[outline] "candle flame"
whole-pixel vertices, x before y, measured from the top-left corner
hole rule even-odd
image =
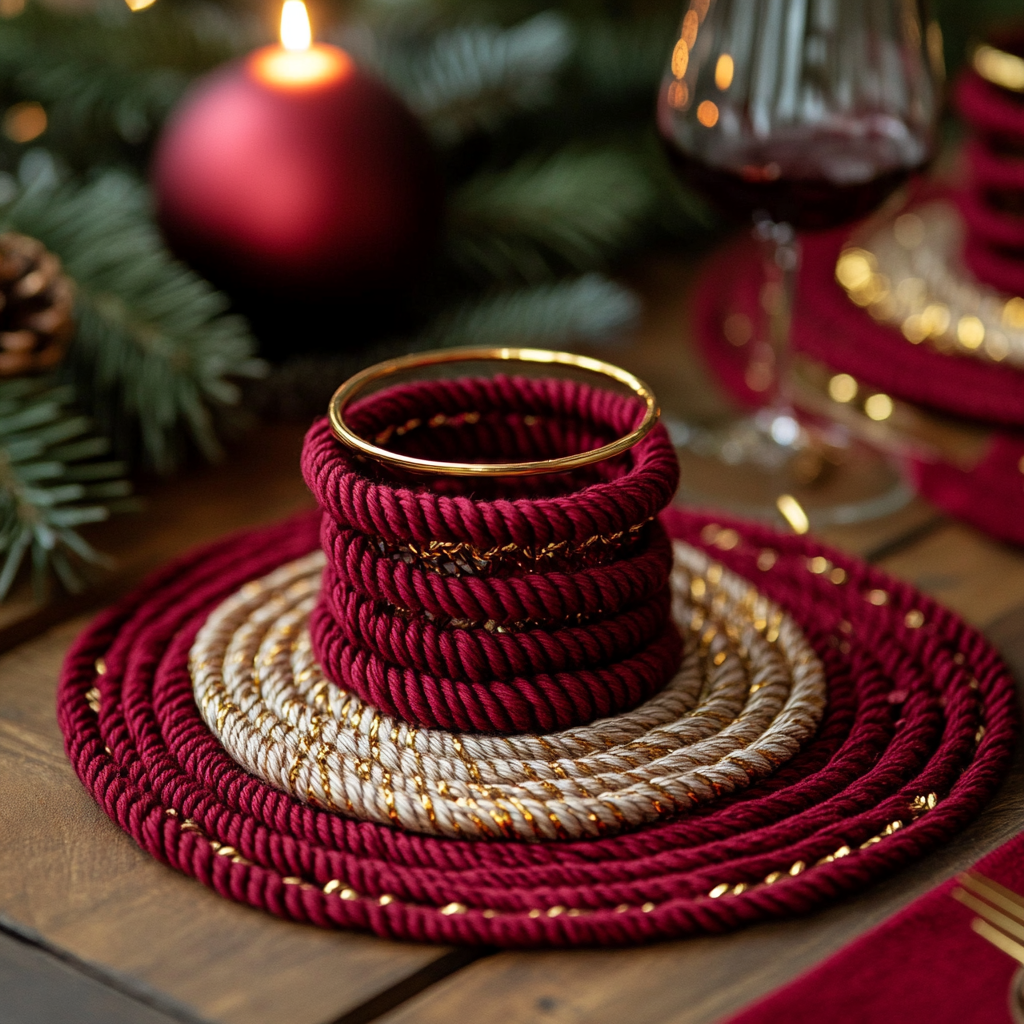
[[[285,0],[282,10],[280,26],[280,36],[283,47],[290,51],[301,51],[310,49],[312,39],[312,34],[307,9],[303,0]]]

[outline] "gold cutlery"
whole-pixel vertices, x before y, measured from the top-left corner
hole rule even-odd
[[[1015,974],[1009,991],[1009,1007],[1011,1015],[1016,1024],[1024,1024],[1024,899],[1013,891],[974,871],[968,871],[959,877],[960,887],[953,890],[952,896],[979,915],[971,921],[971,929],[1022,965]]]

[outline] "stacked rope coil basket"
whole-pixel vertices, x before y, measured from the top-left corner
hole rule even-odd
[[[562,729],[628,710],[660,690],[680,665],[681,642],[670,613],[671,547],[657,514],[670,502],[678,481],[678,464],[663,426],[658,425],[623,455],[561,474],[445,481],[396,474],[344,447],[325,418],[309,431],[303,456],[305,478],[324,511],[321,539],[327,559],[321,598],[312,615],[313,650],[329,677],[384,712],[419,727],[510,733]],[[547,461],[598,449],[635,430],[642,411],[634,398],[571,381],[504,376],[421,382],[372,395],[345,413],[354,432],[419,458],[442,462],[454,453],[472,460]]]

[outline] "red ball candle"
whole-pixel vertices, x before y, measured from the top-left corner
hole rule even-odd
[[[282,14],[282,46],[267,46],[202,80],[172,116],[157,146],[153,171],[159,221],[172,250],[211,279],[230,288],[330,294],[401,287],[423,267],[439,226],[441,189],[430,145],[418,121],[384,84],[358,68],[343,49],[311,42],[308,18],[302,0],[286,0]]]

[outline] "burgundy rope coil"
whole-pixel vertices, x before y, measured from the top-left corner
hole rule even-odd
[[[683,816],[610,837],[552,842],[479,842],[419,835],[310,806],[245,772],[210,733],[196,704],[188,661],[198,631],[214,609],[241,587],[318,547],[318,517],[311,516],[222,541],[178,560],[99,617],[79,637],[65,661],[57,713],[73,768],[107,814],[148,853],[229,897],[289,919],[422,941],[476,943],[510,947],[616,945],[729,930],[767,919],[803,914],[863,887],[950,840],[986,803],[1007,770],[1018,723],[1013,682],[990,643],[963,621],[914,589],[808,538],[777,535],[767,528],[675,512],[664,518],[670,535],[702,548],[791,613],[825,667],[829,699],[817,733],[785,766],[761,781]]]
[[[549,732],[633,708],[662,687],[680,665],[681,639],[669,616],[672,552],[666,533],[654,517],[670,500],[678,481],[677,461],[663,427],[658,427],[624,456],[571,473],[500,481],[424,479],[390,473],[344,448],[323,419],[310,428],[303,455],[303,474],[324,510],[320,539],[328,560],[320,602],[310,621],[316,657],[333,680],[384,712],[419,726],[483,732]],[[424,382],[389,388],[354,405],[346,415],[353,429],[375,443],[429,460],[522,461],[553,458],[599,447],[633,430],[640,416],[635,400],[573,382],[500,376]]]
[[[971,182],[969,190],[958,198],[968,229],[963,252],[964,263],[976,278],[1011,295],[1024,293],[1024,98],[987,82],[973,69],[963,73],[957,85],[955,99],[960,112],[970,127],[973,137],[967,148]]]

